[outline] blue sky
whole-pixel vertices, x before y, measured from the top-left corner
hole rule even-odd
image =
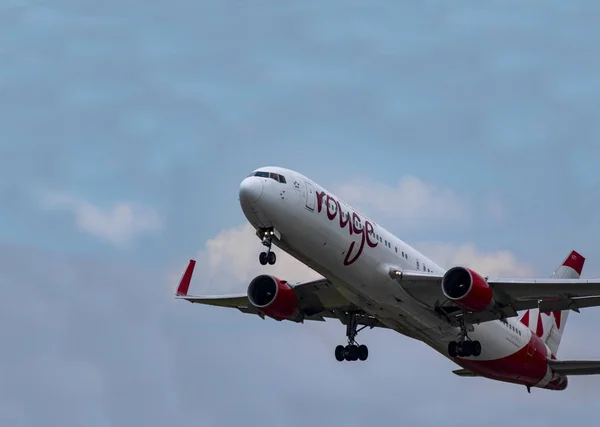
[[[598,5],[593,1],[475,2],[210,2],[182,0],[167,2],[58,0],[51,3],[12,1],[0,5],[0,233],[3,333],[6,338],[1,372],[11,386],[0,393],[0,418],[13,419],[15,425],[39,425],[39,420],[56,420],[56,425],[128,425],[133,421],[157,426],[176,420],[181,424],[228,425],[238,420],[231,407],[249,414],[262,399],[279,401],[279,419],[306,420],[305,410],[350,425],[362,425],[373,410],[383,424],[399,416],[388,408],[434,388],[458,390],[478,402],[481,415],[493,410],[481,390],[531,417],[531,402],[583,403],[586,387],[595,387],[596,379],[576,379],[563,396],[538,392],[527,400],[513,387],[451,378],[449,363],[417,343],[389,333],[373,331],[370,346],[380,355],[380,363],[340,367],[334,364],[332,349],[344,336],[340,325],[283,325],[248,318],[240,314],[172,302],[169,279],[192,257],[213,254],[206,242],[245,223],[236,197],[240,180],[260,165],[279,165],[296,169],[336,192],[352,184],[357,190],[353,203],[408,242],[426,246],[447,260],[470,261],[500,271],[549,275],[573,247],[588,258],[584,275],[600,276],[600,175],[596,170],[600,155],[600,78]],[[570,319],[564,353],[573,358],[600,358],[600,348],[578,348],[596,315],[593,310]],[[383,196],[411,195],[410,176],[430,193],[422,209],[361,197],[374,187]],[[206,273],[212,290],[244,287],[248,284],[219,264]],[[449,408],[437,390],[428,404],[431,424]],[[251,255],[236,249],[236,240],[222,238],[234,247],[224,251],[241,270]],[[407,402],[402,419],[419,419],[418,405]],[[368,384],[359,409],[350,390]],[[463,201],[445,212],[437,208],[441,201]],[[561,417],[553,408],[545,426]],[[471,247],[458,258],[451,251]]]

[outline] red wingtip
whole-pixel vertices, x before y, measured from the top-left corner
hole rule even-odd
[[[185,296],[187,294],[191,280],[195,265],[196,261],[192,259],[190,260],[188,265],[179,283],[176,294]]]
[[[583,256],[574,250],[573,250],[565,260],[562,266],[567,266],[572,268],[580,275],[581,275],[585,260]]]

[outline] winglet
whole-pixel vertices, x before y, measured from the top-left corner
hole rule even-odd
[[[185,296],[187,294],[193,273],[196,261],[192,259],[190,260],[188,265],[179,283],[176,293],[176,295],[181,296]]]
[[[581,275],[585,260],[583,256],[574,250],[573,250],[565,260],[562,266],[567,266],[572,268],[574,270],[580,275]]]

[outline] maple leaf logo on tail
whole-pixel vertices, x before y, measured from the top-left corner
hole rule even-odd
[[[554,318],[557,328],[560,329],[561,325],[561,311],[555,311],[551,312],[545,312],[544,314],[548,316],[554,316]]]

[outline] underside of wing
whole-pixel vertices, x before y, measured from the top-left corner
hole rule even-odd
[[[245,313],[255,314],[264,317],[264,316],[261,312],[251,305],[246,294],[237,294],[233,295],[198,296],[178,295],[175,297],[178,299],[183,299],[193,303],[222,307],[235,308]]]
[[[557,373],[565,375],[595,375],[600,374],[600,361],[567,361],[549,360],[548,365]]]
[[[279,320],[288,320],[298,322],[302,322],[306,320],[323,321],[327,318],[339,319],[343,324],[347,324],[349,320],[349,313],[354,313],[357,324],[373,327],[386,327],[383,323],[365,313],[341,295],[329,281],[324,278],[306,282],[292,284],[269,275],[261,275],[252,280],[248,288],[248,292],[233,295],[199,296],[187,295],[195,264],[195,260],[190,260],[187,268],[179,283],[176,294],[176,299],[183,299],[193,303],[222,307],[235,308],[244,313],[259,315],[262,318],[269,317]]]

